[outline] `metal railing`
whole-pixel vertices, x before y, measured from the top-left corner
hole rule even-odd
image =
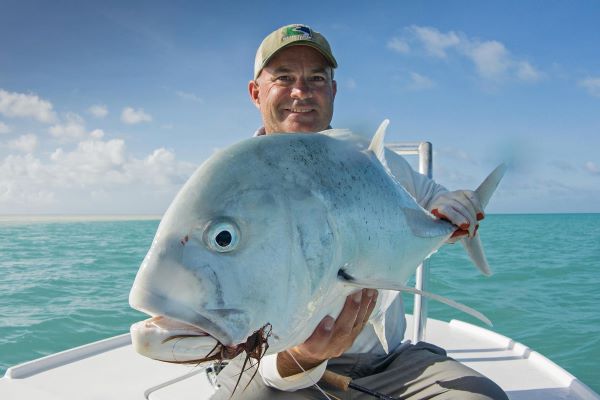
[[[400,155],[417,155],[419,158],[419,173],[420,173],[432,179],[432,144],[429,142],[398,142],[386,144],[386,147]],[[414,294],[413,317],[413,342],[416,343],[425,339],[428,313],[428,304],[427,299],[420,295]],[[428,290],[429,270],[427,259],[416,269],[415,282],[415,288],[424,291]]]

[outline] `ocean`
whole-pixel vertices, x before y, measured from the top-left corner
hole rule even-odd
[[[600,391],[600,214],[558,214],[506,215],[489,215],[483,223],[480,231],[489,261],[495,273],[491,278],[484,277],[471,265],[460,245],[446,246],[430,258],[431,277],[429,290],[464,303],[486,314],[494,323],[494,330],[526,345],[546,356],[573,374],[596,391]],[[159,222],[157,218],[68,218],[52,217],[32,219],[24,217],[0,217],[0,377],[10,366],[83,344],[127,332],[131,323],[144,319],[145,315],[129,308],[128,293],[138,268],[151,242]],[[443,320],[456,318],[480,325],[479,321],[439,303],[429,301],[429,316]],[[412,312],[411,296],[405,296],[407,311]]]

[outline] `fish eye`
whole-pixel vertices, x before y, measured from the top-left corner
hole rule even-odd
[[[240,234],[237,225],[229,221],[221,221],[223,220],[209,223],[205,231],[204,240],[208,247],[213,250],[219,252],[228,252],[234,250],[237,246]]]
[[[216,235],[215,240],[217,244],[221,247],[226,247],[230,245],[232,240],[232,236],[230,232],[226,230],[223,230]]]

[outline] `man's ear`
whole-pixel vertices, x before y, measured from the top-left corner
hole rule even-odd
[[[332,80],[332,87],[333,93],[333,97],[334,99],[337,92],[337,82],[336,80]]]
[[[257,108],[260,108],[259,91],[259,86],[256,80],[251,80],[248,85],[249,94],[251,99],[251,100]]]

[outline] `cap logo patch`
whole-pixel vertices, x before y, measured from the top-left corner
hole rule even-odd
[[[312,39],[312,31],[310,27],[303,25],[294,25],[296,26],[285,27],[282,37],[282,41],[293,40],[298,40],[302,39],[304,40],[308,39]]]

